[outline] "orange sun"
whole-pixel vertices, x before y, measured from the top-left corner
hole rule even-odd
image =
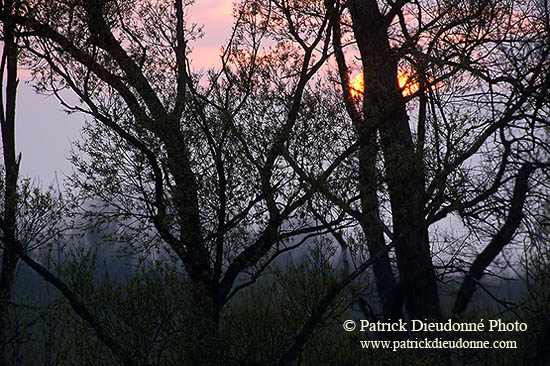
[[[364,80],[363,73],[359,73],[359,74],[355,76],[352,80],[350,80],[349,84],[351,96],[355,99],[355,98],[359,98],[363,94],[364,90]]]
[[[419,90],[419,86],[418,82],[414,80],[412,72],[398,71],[398,83],[399,87],[402,91],[403,96],[408,96],[415,93]],[[360,73],[351,80],[349,84],[350,88],[350,92],[353,98],[358,98],[363,95],[364,89],[364,80],[363,73]]]

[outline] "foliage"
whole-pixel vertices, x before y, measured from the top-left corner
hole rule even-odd
[[[545,247],[527,233],[542,211],[536,202],[548,192],[549,42],[548,5],[533,2],[438,0],[406,1],[236,1],[234,31],[220,54],[220,68],[204,71],[193,68],[192,47],[203,31],[185,17],[192,3],[184,1],[27,0],[1,3],[0,16],[12,60],[30,68],[37,91],[54,94],[67,111],[90,116],[71,158],[76,172],[68,181],[66,199],[28,189],[17,177],[13,125],[3,123],[2,135],[5,161],[3,258],[14,258],[4,269],[12,273],[18,258],[63,295],[39,304],[45,313],[34,316],[45,343],[33,335],[33,346],[51,362],[93,364],[210,364],[307,363],[438,363],[441,355],[428,352],[360,354],[357,335],[344,333],[340,323],[360,305],[361,316],[372,319],[468,317],[467,307],[482,280],[510,263],[517,268],[520,244]],[[452,308],[441,306],[441,283],[460,282]],[[350,71],[363,73],[362,92],[349,90]],[[341,274],[331,264],[337,249],[346,264]],[[281,262],[287,253],[303,253],[304,263]],[[126,259],[131,265],[124,274],[115,273],[113,264]],[[79,98],[71,104],[62,97],[68,88]],[[525,305],[529,317],[548,312]],[[483,360],[493,363],[496,356],[490,351]],[[459,226],[456,230],[446,229],[446,222]],[[466,363],[470,353],[456,356]],[[536,263],[546,263],[537,252]],[[409,86],[398,84],[404,76]],[[453,355],[442,355],[451,363]]]

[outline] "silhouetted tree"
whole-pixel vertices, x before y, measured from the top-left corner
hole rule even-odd
[[[16,13],[2,9],[0,20],[21,27],[27,66],[34,72],[37,89],[56,94],[67,110],[91,116],[79,147],[87,156],[72,158],[80,174],[72,180],[73,188],[97,206],[86,213],[98,221],[117,221],[121,229],[115,233],[125,250],[145,256],[161,252],[184,269],[193,286],[191,300],[206,335],[216,338],[223,309],[238,292],[254,283],[280,254],[296,248],[312,237],[332,238],[361,258],[348,275],[328,285],[327,291],[311,308],[280,360],[281,365],[294,362],[343,290],[371,265],[382,311],[369,317],[403,318],[402,304],[411,318],[442,318],[438,282],[461,279],[452,315],[464,313],[480,279],[521,229],[529,202],[547,186],[544,128],[548,125],[549,33],[547,5],[485,0],[370,1],[244,1],[235,5],[235,24],[230,41],[221,54],[221,69],[200,73],[191,68],[191,45],[200,35],[199,29],[185,20],[186,2],[141,2],[115,0],[19,1]],[[23,260],[64,294],[74,310],[123,364],[136,364],[138,356],[109,331],[109,325],[79,294],[32,256],[20,251]],[[350,61],[358,57],[360,63],[354,67],[364,76],[361,88],[350,86]],[[460,233],[444,233],[442,221],[460,222]],[[74,91],[80,102],[71,104],[61,96],[64,89]]]
[[[529,194],[529,182],[535,170],[547,166],[547,161],[539,155],[545,144],[541,133],[547,124],[549,51],[547,6],[509,2],[428,1],[424,2],[400,1],[393,2],[353,1],[345,3],[326,1],[327,8],[333,10],[334,49],[344,100],[360,146],[358,167],[359,171],[360,208],[353,211],[362,225],[372,255],[384,249],[383,226],[379,225],[381,211],[390,211],[387,223],[398,240],[395,251],[399,280],[395,280],[388,256],[382,256],[374,270],[385,317],[396,317],[400,314],[399,295],[401,291],[409,315],[414,318],[441,317],[435,267],[451,271],[465,272],[453,313],[458,314],[465,310],[479,280],[487,268],[511,241],[521,224]],[[358,98],[350,88],[349,71],[341,40],[347,37],[354,37],[361,62],[358,68],[364,75],[364,85]],[[460,247],[440,248],[441,236],[429,229],[450,216],[460,220],[469,234],[462,239],[450,238],[446,240],[464,240]],[[489,237],[484,249],[472,235]],[[439,257],[438,251],[449,251],[448,258]],[[488,221],[499,223],[492,229],[487,228]],[[476,255],[470,266],[467,255]]]
[[[5,347],[8,342],[6,335],[14,279],[17,266],[17,257],[14,244],[9,238],[15,236],[16,228],[17,196],[17,183],[19,171],[19,161],[16,156],[15,141],[15,110],[16,105],[18,52],[15,31],[15,23],[5,20],[2,24],[2,34],[3,48],[0,69],[0,103],[2,107],[0,115],[3,160],[4,164],[2,172],[4,173],[2,188],[2,195],[3,209],[0,225],[4,233],[2,237],[2,264],[0,276],[0,363],[5,364]],[[13,1],[4,1],[2,5],[2,12],[13,13]]]
[[[321,141],[328,139],[330,116],[338,113],[316,100],[308,85],[328,58],[330,51],[329,19],[326,15],[320,20],[301,14],[298,21],[282,7],[272,9],[272,19],[261,18],[252,2],[239,5],[234,34],[221,59],[222,70],[202,75],[190,71],[189,44],[199,35],[196,27],[185,22],[186,3],[179,0],[174,2],[86,1],[20,1],[17,13],[2,12],[1,17],[20,26],[24,35],[27,64],[34,73],[40,90],[54,92],[68,110],[85,113],[93,118],[87,129],[90,138],[79,146],[91,159],[74,160],[83,177],[74,181],[75,188],[95,199],[99,210],[88,213],[101,220],[118,220],[124,229],[118,240],[127,242],[129,251],[142,252],[159,247],[184,268],[194,286],[192,295],[197,317],[206,317],[205,333],[215,338],[222,308],[238,291],[254,283],[268,265],[281,254],[297,247],[311,237],[345,226],[348,220],[326,208],[316,208],[327,220],[321,224],[309,213],[317,188],[304,184],[285,161],[285,155],[323,167],[315,180],[322,185],[354,150],[341,144],[332,148],[328,160],[319,155]],[[76,313],[83,318],[123,364],[135,364],[136,358],[109,331],[108,326],[75,289],[31,255],[20,254],[24,261],[63,293]],[[270,21],[278,23],[280,29],[293,29],[294,39],[290,44],[281,42],[265,55],[260,43],[266,37],[278,41]],[[80,98],[80,103],[71,106],[59,93],[67,87]],[[321,107],[331,115],[316,119]]]

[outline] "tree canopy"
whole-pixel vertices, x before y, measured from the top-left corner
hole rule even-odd
[[[31,71],[37,91],[56,95],[65,110],[89,116],[72,160],[75,170],[66,187],[76,205],[71,214],[102,233],[100,241],[137,260],[133,278],[121,284],[104,277],[99,286],[84,268],[90,258],[82,256],[80,266],[39,256],[40,250],[27,250],[17,223],[23,215],[16,212],[18,168],[12,139],[16,100],[7,96],[2,128],[5,173],[2,277],[17,257],[59,291],[82,323],[94,333],[84,333],[109,349],[115,361],[127,365],[156,363],[147,354],[147,340],[137,345],[115,326],[120,321],[133,330],[140,327],[118,311],[140,300],[130,297],[133,290],[152,294],[158,285],[171,295],[135,310],[143,313],[156,309],[160,317],[148,316],[165,333],[173,325],[193,340],[170,343],[171,350],[184,350],[189,364],[202,359],[207,341],[195,333],[201,328],[213,348],[211,363],[245,363],[246,356],[221,342],[230,324],[249,301],[256,301],[255,292],[278,292],[295,300],[296,284],[276,268],[293,268],[303,281],[302,316],[281,331],[287,338],[272,351],[279,364],[292,364],[312,346],[310,340],[328,329],[331,317],[358,312],[370,320],[411,318],[438,320],[463,317],[483,277],[498,270],[497,258],[505,258],[517,269],[525,246],[542,245],[531,236],[534,223],[540,223],[548,186],[550,26],[548,3],[524,1],[403,0],[244,1],[234,3],[234,30],[220,52],[220,68],[201,71],[193,61],[193,44],[200,42],[201,29],[186,18],[193,4],[185,1],[65,0],[2,1],[1,12],[8,93],[14,93],[17,63]],[[285,266],[289,252],[303,256],[309,265]],[[65,252],[79,252],[76,237],[65,236]],[[346,264],[343,271],[329,265],[337,250]],[[452,306],[443,304],[441,290],[452,292]],[[66,89],[78,96],[77,104],[64,99]],[[9,300],[12,287],[2,285],[2,297]],[[278,310],[267,314],[281,322]],[[120,293],[128,302],[117,303]]]

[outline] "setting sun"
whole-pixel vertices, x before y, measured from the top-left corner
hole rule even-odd
[[[364,90],[364,82],[363,73],[359,73],[359,74],[354,77],[354,78],[350,80],[350,91],[351,95],[353,98],[357,98],[361,96],[363,94]]]
[[[413,79],[412,73],[408,72],[399,71],[398,76],[398,83],[399,87],[402,91],[403,96],[408,96],[415,93],[419,90],[419,86],[418,82]],[[364,90],[364,80],[363,73],[358,73],[350,82],[350,92],[353,98],[358,98],[363,94]]]

